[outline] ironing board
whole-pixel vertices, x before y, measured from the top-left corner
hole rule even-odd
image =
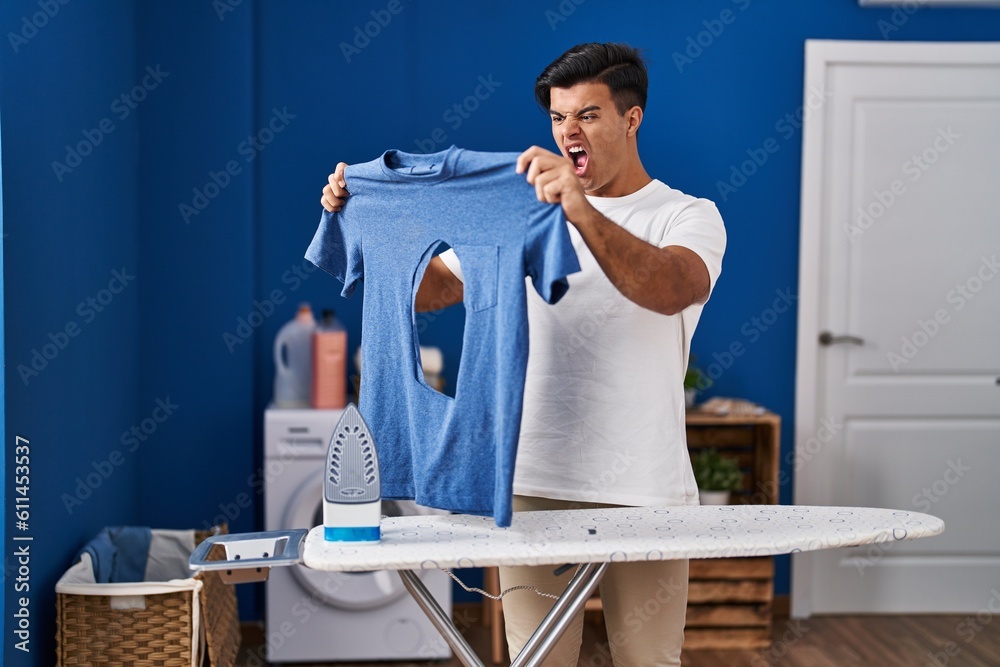
[[[206,561],[204,549],[192,555],[191,564],[196,569],[266,568],[277,552],[285,562],[300,562],[316,570],[354,572],[396,569],[409,592],[466,667],[485,666],[414,572],[425,569],[520,565],[581,565],[569,584],[510,667],[539,666],[573,618],[594,591],[609,563],[664,560],[765,556],[931,537],[944,532],[943,520],[922,513],[876,508],[757,505],[711,506],[618,508],[515,512],[510,528],[498,528],[492,518],[464,515],[392,517],[381,521],[381,542],[366,544],[325,541],[321,525],[309,531],[284,531],[287,548],[268,550],[264,557]],[[266,533],[247,535],[246,543],[267,544]],[[218,536],[218,541],[240,542],[240,536]]]

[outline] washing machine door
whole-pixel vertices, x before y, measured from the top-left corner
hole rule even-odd
[[[393,602],[406,594],[406,590],[396,572],[388,571],[353,573],[327,572],[296,565],[291,570],[298,583],[311,595],[331,606],[343,609],[359,610],[376,608]],[[283,528],[301,528],[310,529],[323,523],[323,474],[321,469],[303,484],[293,496],[283,518]],[[385,501],[381,502],[383,515],[392,516],[404,514],[427,513],[425,509],[407,501]],[[358,549],[365,549],[366,545],[359,545]]]

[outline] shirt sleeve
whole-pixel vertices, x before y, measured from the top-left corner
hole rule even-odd
[[[441,253],[439,256],[442,261],[449,270],[456,276],[458,280],[464,283],[464,276],[458,256],[452,248],[449,249]]]
[[[305,258],[320,268],[326,271],[345,284],[341,293],[345,298],[351,296],[359,280],[363,279],[363,260],[361,245],[360,225],[352,224],[343,211],[335,213],[324,211],[314,237],[305,254]]]
[[[570,287],[566,276],[581,270],[569,233],[565,216],[560,205],[534,201],[529,211],[524,253],[526,274],[531,277],[534,288],[545,301],[551,304],[557,303]]]
[[[654,243],[660,247],[682,246],[696,253],[704,262],[710,277],[710,294],[721,272],[722,262],[727,242],[726,232],[721,215],[714,203],[706,199],[696,199],[680,211],[666,228],[659,242]]]

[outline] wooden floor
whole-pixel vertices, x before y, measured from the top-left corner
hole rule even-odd
[[[857,616],[815,617],[805,620],[776,619],[774,625],[774,643],[768,651],[684,651],[683,667],[855,667],[1000,667],[1000,619],[985,613],[978,615],[938,616]],[[587,623],[579,665],[587,667],[611,666],[606,657],[607,636],[601,623]],[[261,627],[249,625],[243,628],[244,639],[237,665],[241,667],[260,667],[263,663],[258,657],[262,655],[263,633]],[[463,667],[457,659],[433,662],[341,663],[298,663],[299,667],[335,664],[344,667]],[[481,623],[472,622],[464,633],[470,644],[489,666],[489,631]],[[460,605],[455,611],[465,619],[478,616],[479,605]]]

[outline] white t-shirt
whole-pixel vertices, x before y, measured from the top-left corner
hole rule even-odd
[[[698,494],[687,450],[683,385],[692,337],[704,305],[693,305],[674,316],[659,315],[628,300],[611,284],[574,226],[570,225],[570,233],[582,271],[568,277],[570,289],[556,305],[549,305],[528,289],[528,316],[530,345],[514,483],[515,494],[560,499],[630,505],[698,505]],[[601,213],[636,236],[658,247],[683,246],[697,253],[708,269],[712,289],[719,275],[727,238],[720,214],[712,201],[694,198],[654,180],[633,194],[617,198],[589,197],[588,201]],[[441,256],[454,273],[461,275],[452,252]],[[647,279],[654,267],[636,267],[635,280]]]

